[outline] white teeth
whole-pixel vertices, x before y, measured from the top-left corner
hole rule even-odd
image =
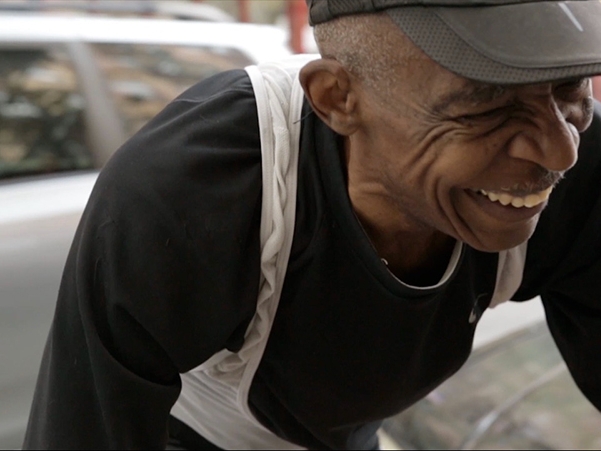
[[[513,196],[507,193],[491,192],[483,190],[477,191],[481,194],[487,197],[494,202],[500,202],[503,206],[511,205],[516,208],[520,208],[524,207],[528,208],[532,208],[546,201],[548,198],[553,188],[550,187],[545,190],[535,194],[531,194],[524,197]]]
[[[491,192],[486,194],[489,198],[490,200],[495,201],[499,200],[499,195],[496,193]]]
[[[510,204],[513,198],[514,197],[506,193],[502,193],[499,197],[498,201],[503,205],[506,206]]]
[[[530,194],[532,195],[528,195],[525,199],[524,205],[528,208],[531,208],[539,204],[539,197],[538,195]]]
[[[511,204],[513,207],[520,208],[524,206],[525,204],[525,200],[524,198],[516,197],[512,199]]]

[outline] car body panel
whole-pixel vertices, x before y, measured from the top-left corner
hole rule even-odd
[[[528,327],[544,320],[545,318],[544,308],[540,296],[529,301],[523,302],[505,302],[485,311],[478,323],[474,338],[473,348],[478,349],[486,345],[502,338],[512,333]]]
[[[275,27],[239,24],[97,17],[40,15],[28,14],[0,14],[0,52],[34,51],[57,52],[69,61],[69,68],[75,75],[74,99],[83,104],[81,127],[85,129],[85,147],[94,160],[90,166],[80,171],[48,169],[30,171],[22,175],[2,172],[12,142],[0,137],[0,170],[0,190],[0,338],[0,355],[3,361],[0,376],[0,449],[17,448],[21,446],[42,354],[54,311],[64,264],[77,226],[100,169],[131,132],[126,128],[114,94],[116,80],[112,80],[99,62],[97,46],[111,45],[164,46],[186,46],[190,48],[206,48],[223,58],[228,58],[228,48],[246,56],[242,59],[234,58],[232,64],[242,67],[242,63],[257,62],[290,55],[283,32]],[[8,58],[0,59],[0,122],[0,134],[29,133],[27,126],[28,115],[40,116],[38,103],[43,101],[43,82],[32,100],[24,101],[23,92],[4,92],[3,77],[8,77],[14,70]],[[36,66],[31,81],[19,76],[19,84],[38,82],[51,74]],[[145,85],[154,89],[161,72],[151,70],[153,84]],[[19,104],[14,104],[14,95],[23,97]],[[163,95],[159,100],[165,104],[171,99]],[[53,132],[60,132],[60,122]],[[55,65],[58,75],[63,70]]]
[[[219,46],[236,48],[248,55],[252,60],[259,62],[280,58],[290,54],[286,42],[286,32],[271,26],[249,24],[143,19],[134,19],[74,17],[51,16],[47,17],[34,17],[27,15],[0,15],[0,41],[37,42],[68,42],[79,41],[100,43],[114,42],[152,44],[165,44]]]
[[[20,446],[33,393],[33,389],[56,301],[63,266],[76,228],[98,173],[63,176],[31,181],[4,183],[0,186],[0,310],[0,353],[3,361],[0,382],[0,443],[2,448],[14,448]]]

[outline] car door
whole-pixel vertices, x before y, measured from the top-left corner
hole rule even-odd
[[[105,129],[101,131],[91,126],[89,109],[93,107],[96,114],[103,114],[90,100],[92,87],[83,83],[71,44],[64,44],[0,42],[0,356],[2,360],[0,375],[0,449],[20,447],[27,420],[42,352],[53,314],[62,270],[74,232],[96,177],[98,169],[106,157],[101,151],[109,148],[101,140],[102,134],[114,137],[115,131]]]
[[[2,359],[0,374],[0,449],[17,448],[21,446],[45,341],[52,320],[62,271],[75,230],[100,169],[124,140],[133,134],[173,99],[191,85],[223,70],[243,67],[254,62],[232,46],[162,44],[112,40],[108,35],[102,42],[34,43],[0,42],[0,310],[0,355]]]

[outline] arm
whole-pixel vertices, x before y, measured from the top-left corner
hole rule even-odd
[[[203,82],[179,97],[115,154],[100,175],[80,223],[65,268],[54,319],[42,361],[25,441],[24,448],[165,448],[168,415],[180,392],[179,374],[190,370],[224,347],[234,351],[241,346],[246,327],[255,310],[258,278],[261,165],[256,114],[250,83],[243,72],[239,71]]]
[[[528,246],[527,266],[524,283],[516,299],[528,299],[540,294],[545,308],[548,325],[559,349],[580,389],[597,408],[601,411],[601,120],[598,109],[592,125],[582,136],[578,162],[556,189],[547,208],[543,214],[536,231]]]
[[[578,387],[597,409],[601,412],[601,309],[598,304],[601,300],[601,286],[599,282],[601,271],[601,264],[599,263],[582,272],[572,281],[566,280],[564,285],[542,295],[548,324],[557,345]],[[581,284],[579,288],[571,283]]]

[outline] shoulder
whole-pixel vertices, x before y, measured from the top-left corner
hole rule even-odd
[[[119,190],[118,198],[122,199],[134,196],[149,199],[159,195],[169,201],[182,201],[184,197],[217,194],[220,189],[230,186],[236,179],[240,183],[260,183],[261,157],[256,105],[250,81],[244,70],[236,70],[222,73],[196,84],[175,99],[115,153],[101,173],[94,194],[107,194]],[[240,190],[247,190],[250,186],[243,186]]]
[[[194,85],[176,98],[122,147],[116,154],[116,158],[131,157],[137,154],[146,161],[154,156],[172,159],[182,153],[189,156],[192,149],[201,152],[205,149],[228,149],[253,146],[258,147],[258,124],[255,100],[250,80],[244,70],[236,70],[221,73]]]
[[[86,264],[102,261],[106,280],[118,293],[107,297],[107,303],[121,303],[127,311],[149,330],[158,330],[157,334],[165,334],[161,318],[150,318],[146,311],[149,305],[170,313],[170,318],[182,318],[178,331],[167,336],[169,343],[163,343],[179,366],[190,368],[223,347],[225,342],[232,347],[243,335],[246,322],[254,312],[259,274],[259,236],[261,201],[261,155],[256,110],[250,82],[244,71],[222,73],[196,85],[180,95],[116,152],[101,173],[86,207],[80,231],[82,246],[94,249],[86,258]],[[203,334],[203,340],[198,339],[197,333]]]

